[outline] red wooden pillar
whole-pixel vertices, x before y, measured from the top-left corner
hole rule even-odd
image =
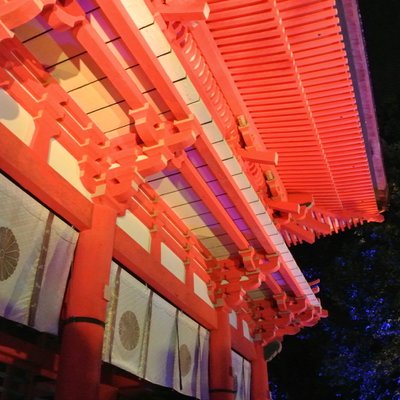
[[[93,209],[92,222],[91,228],[81,232],[77,246],[70,280],[68,288],[60,355],[56,393],[56,400],[98,400],[99,395],[104,325],[107,301],[104,293],[105,287],[108,283],[113,249],[116,218],[116,211],[106,206],[95,204]]]
[[[264,357],[263,347],[259,344],[255,344],[256,357],[251,363],[251,400],[270,400],[269,388],[268,381],[267,364]]]
[[[231,327],[229,321],[229,316],[228,311],[223,307],[217,308],[218,327],[210,332],[209,374],[210,400],[234,400],[235,396],[235,390],[232,369],[231,342]]]

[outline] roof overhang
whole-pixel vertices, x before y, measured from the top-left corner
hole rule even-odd
[[[368,60],[364,39],[360,13],[358,7],[357,0],[337,0],[337,5],[339,13],[343,36],[346,46],[352,78],[355,93],[362,126],[362,130],[375,191],[378,206],[381,211],[385,211],[388,203],[388,187],[383,163],[378,124],[376,114],[373,96],[373,90],[369,73]]]

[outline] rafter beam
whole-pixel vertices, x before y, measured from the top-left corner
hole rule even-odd
[[[185,157],[182,159],[175,163],[175,165],[187,181],[191,184],[193,189],[199,196],[207,207],[212,213],[218,222],[231,237],[239,250],[247,250],[250,246],[248,242],[222,205],[211,190],[190,161]]]

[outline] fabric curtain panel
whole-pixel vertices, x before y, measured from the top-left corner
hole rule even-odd
[[[121,368],[139,377],[144,377],[146,370],[146,363],[148,336],[148,324],[150,320],[151,304],[152,298],[150,290],[114,263],[112,263],[110,285],[113,289],[111,299],[108,305],[108,314],[106,328],[106,335],[104,343],[103,360]]]
[[[159,296],[154,293],[152,316],[150,328],[148,355],[148,368],[145,378],[151,382],[167,387],[174,387],[174,381],[175,349],[177,341],[176,320],[176,308]]]
[[[6,318],[32,327],[41,331],[56,334],[58,333],[59,317],[67,280],[78,236],[77,232],[2,175],[0,175],[0,315]]]
[[[232,351],[232,367],[235,385],[236,393],[235,400],[250,400],[251,371],[251,366],[250,362],[241,356],[237,352]]]
[[[208,332],[198,324],[183,313],[178,313],[177,325],[176,329],[177,335],[175,350],[174,385],[174,389],[186,395],[203,399],[209,394],[202,393],[202,386],[208,388],[208,370],[207,366],[208,362]]]
[[[198,369],[197,384],[198,390],[197,388],[197,393],[200,393],[200,399],[205,400],[209,400],[209,384],[208,380],[209,374],[209,338],[210,334],[208,330],[202,327],[201,326],[200,333],[200,357],[199,361],[200,365]]]
[[[209,332],[121,268],[113,262],[112,266],[109,285],[111,289],[110,300],[108,304],[106,327],[103,351],[103,360],[121,368],[143,379],[162,386],[172,388],[181,393],[201,399],[208,400],[208,352]]]

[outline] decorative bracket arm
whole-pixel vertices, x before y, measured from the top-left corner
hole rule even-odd
[[[239,149],[238,151],[238,155],[245,159],[245,160],[255,162],[259,164],[272,165],[276,166],[278,163],[278,153],[273,151],[261,151],[251,150]]]
[[[33,19],[39,14],[40,14],[45,6],[55,4],[56,0],[14,0],[12,1],[2,1],[0,5],[0,25],[2,28],[0,31],[11,32],[11,28],[12,29],[16,28]],[[0,40],[7,37],[0,34]]]
[[[72,2],[66,6],[60,6],[54,3],[51,7],[48,7],[45,11],[43,15],[47,21],[50,26],[54,29],[62,31],[66,31],[74,28],[82,24],[86,20],[85,16],[79,8]]]
[[[192,21],[207,20],[210,12],[210,9],[208,5],[206,0],[168,0],[163,2],[159,1],[157,3],[157,8],[159,12],[165,21]]]

